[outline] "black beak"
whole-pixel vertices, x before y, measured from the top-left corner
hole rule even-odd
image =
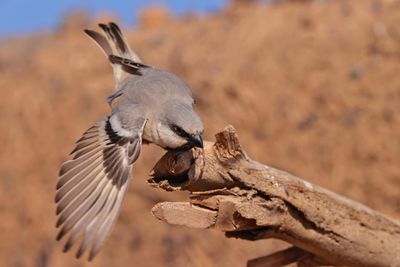
[[[194,146],[192,147],[195,147],[203,148],[203,140],[201,135],[195,135],[190,139],[190,143]]]

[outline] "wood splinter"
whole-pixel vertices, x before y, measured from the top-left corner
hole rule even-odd
[[[400,223],[359,203],[296,177],[288,173],[259,163],[250,159],[241,147],[235,129],[228,125],[224,130],[216,135],[216,143],[206,142],[204,150],[194,149],[183,153],[167,152],[154,167],[149,182],[152,186],[171,191],[186,190],[191,192],[190,202],[166,202],[155,205],[152,210],[155,217],[168,223],[203,229],[212,228],[225,232],[226,236],[253,240],[269,238],[277,238],[292,244],[295,248],[249,261],[247,265],[251,267],[264,266],[282,266],[294,261],[300,266],[332,265],[337,266],[400,266]]]

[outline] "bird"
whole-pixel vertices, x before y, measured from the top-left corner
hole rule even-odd
[[[193,108],[194,100],[191,88],[180,78],[174,74],[143,63],[136,53],[129,47],[118,25],[113,22],[98,25],[102,31],[83,30],[103,51],[112,67],[116,86],[114,92],[106,99],[112,112],[86,130],[77,141],[70,155],[71,159],[64,162],[61,166],[57,180],[55,196],[58,234],[56,238],[58,241],[69,235],[62,251],[67,252],[79,240],[81,241],[75,255],[78,259],[88,250],[88,261],[93,260],[100,250],[104,242],[109,235],[116,220],[126,191],[132,175],[132,167],[138,158],[143,144],[154,144],[168,151],[185,151],[195,147],[203,148],[203,141],[202,137],[204,129],[202,121]]]

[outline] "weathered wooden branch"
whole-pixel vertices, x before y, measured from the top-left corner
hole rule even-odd
[[[294,248],[247,262],[249,266],[282,266],[291,262],[296,262],[302,266],[332,265],[363,266],[400,266],[400,223],[361,204],[303,180],[283,171],[266,166],[250,159],[241,147],[234,128],[228,125],[223,132],[217,134],[215,143],[207,142],[203,151],[196,149],[183,153],[167,152],[154,167],[150,184],[156,187],[171,191],[180,190],[187,190],[191,192],[190,202],[167,202],[156,204],[152,211],[156,217],[168,223],[199,228],[213,228],[226,232],[226,236],[253,240],[269,238],[278,238],[293,244]]]

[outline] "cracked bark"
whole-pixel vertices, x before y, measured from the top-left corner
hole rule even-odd
[[[241,147],[235,129],[229,125],[223,132],[216,134],[216,143],[206,142],[204,150],[194,149],[183,153],[173,152],[166,153],[155,166],[151,174],[153,178],[148,181],[151,185],[168,191],[187,190],[191,192],[190,202],[167,202],[156,204],[152,211],[157,218],[168,223],[206,229],[213,228],[226,232],[226,236],[253,240],[269,238],[278,238],[293,244],[294,248],[249,261],[247,266],[282,266],[291,262],[297,262],[299,266],[338,265],[359,266],[400,266],[400,223],[355,201],[344,197],[282,171],[259,163],[249,158]]]

